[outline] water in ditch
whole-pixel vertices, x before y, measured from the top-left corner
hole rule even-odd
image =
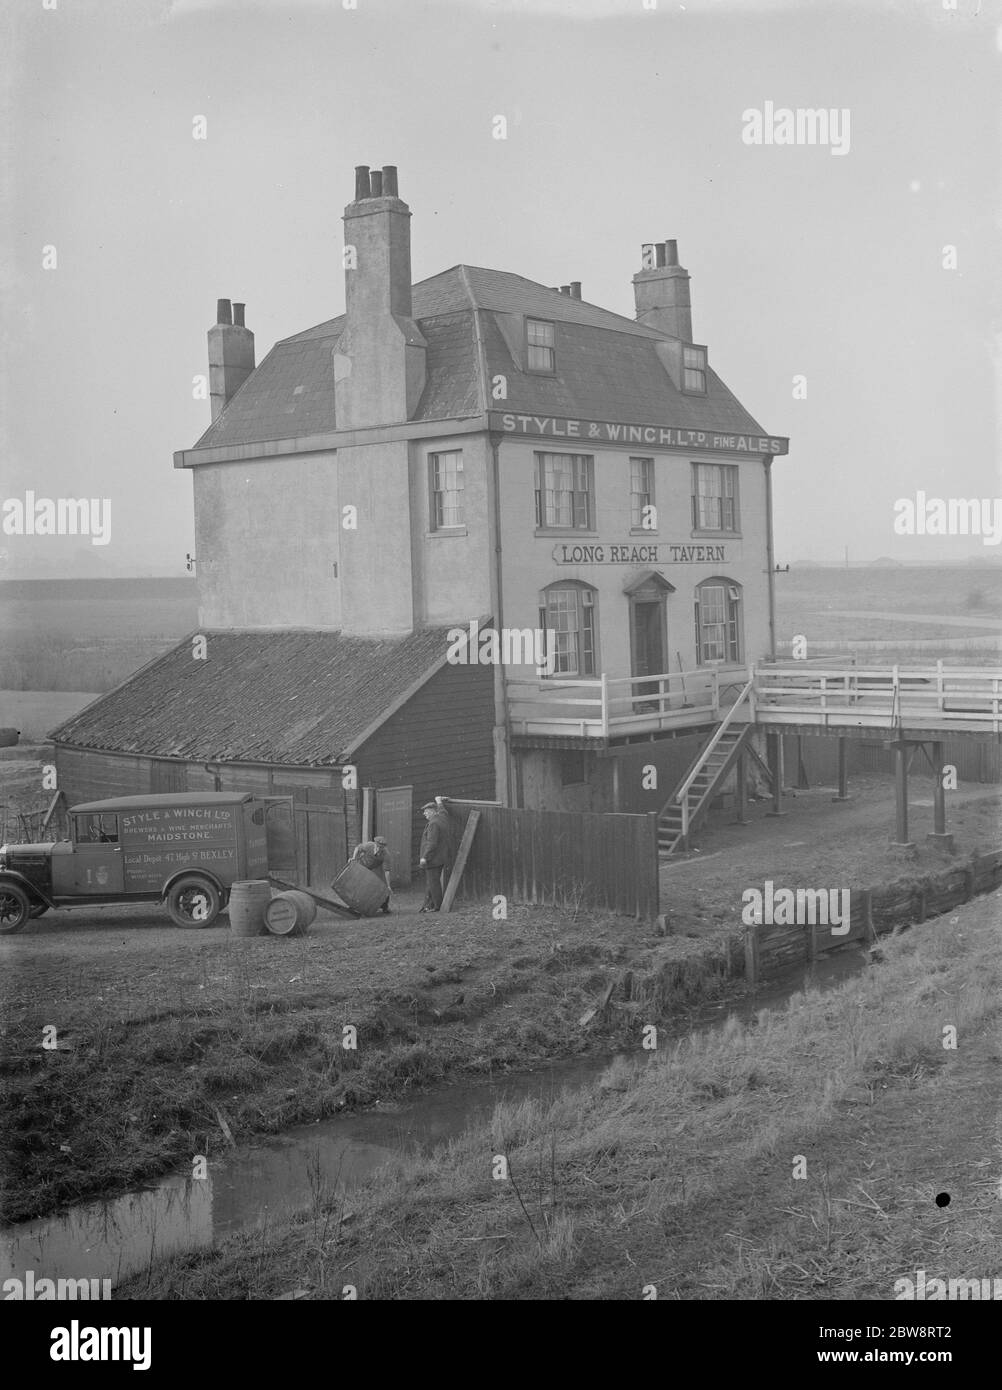
[[[316,1190],[347,1190],[376,1172],[397,1154],[430,1149],[462,1134],[471,1124],[489,1118],[498,1103],[551,1097],[594,1081],[616,1057],[608,1054],[562,1061],[540,1069],[446,1087],[420,1094],[411,1102],[380,1105],[363,1113],[338,1116],[237,1148],[209,1164],[207,1178],[194,1180],[189,1172],[176,1172],[154,1185],[110,1200],[79,1203],[56,1215],[21,1223],[0,1231],[0,1280],[33,1278],[110,1279],[113,1285],[166,1254],[208,1248],[233,1231],[264,1228],[311,1204]],[[818,959],[807,976],[800,969],[738,1000],[704,1006],[681,1019],[676,1035],[719,1027],[730,1016],[746,1022],[761,1010],[780,1005],[808,985],[821,990],[833,988],[865,968],[866,951],[848,946]],[[636,1066],[647,1065],[653,1054],[640,1051],[630,1055]]]

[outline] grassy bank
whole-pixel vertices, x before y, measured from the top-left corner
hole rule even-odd
[[[313,1209],[283,1228],[230,1241],[218,1251],[173,1258],[118,1290],[127,1297],[266,1298],[305,1288],[316,1298],[339,1298],[347,1285],[369,1298],[637,1298],[652,1284],[659,1298],[893,1298],[894,1280],[923,1268],[930,1274],[991,1275],[999,1254],[991,1220],[997,1201],[998,1066],[1002,981],[998,893],[880,945],[884,962],[832,994],[797,996],[787,1010],[658,1049],[645,1067],[614,1066],[593,1089],[550,1102],[498,1108],[493,1121],[435,1155],[400,1161],[347,1199],[318,1191]],[[957,1050],[942,1046],[947,1026],[957,1028]],[[947,1210],[933,1200],[942,1189],[953,1197]],[[806,1176],[793,1178],[798,1155],[806,1161]]]
[[[635,1043],[642,1020],[661,1020],[740,984],[729,977],[727,944],[659,937],[632,919],[524,908],[497,924],[486,906],[439,917],[403,913],[348,926],[318,922],[308,938],[233,940],[225,927],[187,933],[163,927],[155,916],[145,928],[124,908],[95,912],[90,930],[41,922],[2,943],[5,1021],[3,1118],[4,1219],[24,1219],[80,1197],[112,1194],[226,1144],[223,1124],[238,1141],[408,1093],[446,1079],[525,1069],[545,1061]],[[44,1025],[54,1025],[59,1047],[47,1051],[39,1045]],[[611,985],[616,991],[608,1007],[581,1025]],[[343,1047],[346,1024],[357,1030],[357,1048]],[[735,970],[741,967],[737,942],[730,950]]]

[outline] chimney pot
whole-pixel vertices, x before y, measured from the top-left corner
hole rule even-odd
[[[571,282],[570,288],[571,296],[579,300],[581,297],[581,282]]]
[[[398,172],[396,166],[383,166],[382,171],[382,186],[383,196],[391,196],[395,197],[399,196],[398,191]]]
[[[355,166],[355,199],[356,201],[370,197],[370,189],[369,166]]]
[[[560,293],[569,297],[570,293],[570,285],[561,285],[560,288]]]
[[[246,329],[244,321],[245,304],[239,302],[234,304],[228,299],[218,299],[216,324],[208,330],[209,394],[212,420],[215,421],[225,406],[255,368],[255,345],[253,333]],[[240,331],[233,331],[235,325]]]
[[[689,273],[679,264],[677,241],[672,239],[646,247],[641,269],[633,278],[637,318],[639,322],[660,330],[670,336],[689,343],[693,340]]]
[[[426,382],[427,344],[412,314],[410,210],[398,196],[393,196],[395,166],[386,166],[391,176],[384,182],[384,170],[358,166],[358,197],[344,209],[344,244],[356,247],[355,268],[345,267],[345,319],[337,355],[349,362],[351,371],[335,370],[335,411],[339,428],[349,429],[412,420]]]

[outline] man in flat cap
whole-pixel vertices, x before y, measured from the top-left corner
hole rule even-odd
[[[420,844],[420,867],[425,871],[426,893],[425,901],[420,911],[440,911],[442,903],[445,883],[450,867],[450,852],[451,838],[446,813],[437,801],[432,800],[421,807],[426,822]]]
[[[388,890],[388,896],[381,908],[381,912],[390,913],[389,900],[390,881],[388,875],[388,844],[385,837],[375,836],[373,840],[360,843],[352,853],[351,859],[360,863],[383,880]]]

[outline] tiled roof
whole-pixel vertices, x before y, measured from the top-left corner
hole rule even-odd
[[[314,341],[302,344],[294,342],[277,344],[245,381],[195,446],[200,448],[306,436],[335,430],[334,381],[330,342]]]
[[[426,385],[414,419],[441,420],[477,415],[489,393],[481,382],[475,319],[479,319],[488,377],[501,373],[508,379],[508,396],[503,408],[523,412],[760,434],[765,433],[711,369],[706,397],[678,393],[653,346],[667,336],[658,330],[512,274],[471,266],[457,266],[413,286],[412,313],[428,344]],[[336,430],[332,355],[345,324],[342,315],[277,343],[197,443],[195,449],[307,436]],[[540,316],[557,324],[557,377],[519,372],[498,324],[495,314]]]
[[[407,691],[436,670],[445,656],[447,628],[426,629],[400,639],[370,640],[329,632],[208,632],[208,659],[193,660],[190,640],[186,640],[53,731],[52,739],[85,748],[207,762],[227,760],[316,766],[332,764]]]
[[[555,336],[557,373],[551,376],[519,371],[492,314],[483,314],[483,332],[489,375],[504,374],[507,384],[507,399],[493,408],[538,415],[670,425],[700,430],[712,427],[722,432],[766,433],[710,368],[706,395],[688,395],[677,390],[657,354],[654,343],[666,335],[638,337],[621,332],[598,331],[575,323],[559,323]]]

